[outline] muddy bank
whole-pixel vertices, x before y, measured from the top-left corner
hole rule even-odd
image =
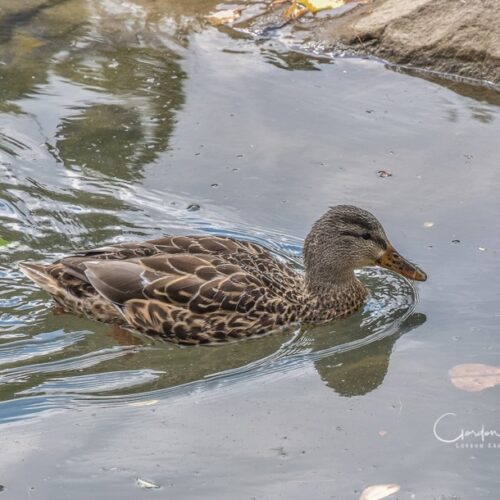
[[[360,53],[372,54],[397,64],[483,80],[500,85],[500,2],[495,0],[375,0],[372,4],[361,5],[340,16],[328,16],[314,22],[314,27],[311,31],[313,40],[334,51],[350,49]]]
[[[238,4],[245,7],[241,19],[228,25],[236,30],[271,38],[277,35],[288,44],[307,48],[311,46],[321,52],[369,54],[406,67],[428,70],[481,80],[500,86],[500,3],[496,0],[376,0],[355,6],[350,5],[312,15],[308,14],[288,24],[285,15],[289,2],[272,7],[270,1],[259,2],[243,0]],[[106,2],[81,2],[74,0],[27,0],[21,5],[16,1],[0,2],[0,61],[6,62],[27,52],[36,57],[47,49],[55,33],[70,33],[74,30],[85,30],[85,24],[79,21],[96,13],[109,32],[113,31],[111,19],[127,20],[122,40],[155,40],[157,46],[169,48],[172,43],[185,45],[188,32],[198,32],[209,26],[204,16],[219,10],[234,7],[235,3],[213,0],[191,0],[181,4],[174,0],[134,0],[125,4],[111,0]],[[33,26],[44,18],[51,28],[33,31]],[[65,19],[63,23],[51,23],[51,19]]]

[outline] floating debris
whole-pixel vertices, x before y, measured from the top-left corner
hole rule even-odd
[[[308,8],[295,1],[292,1],[290,7],[286,9],[284,13],[283,12],[283,17],[286,23],[297,20],[298,19],[307,13],[312,11]],[[277,3],[285,3],[286,1],[280,1]],[[273,2],[275,6],[277,2]]]
[[[150,406],[158,403],[160,401],[157,399],[153,399],[149,400],[139,401],[129,403],[129,406],[133,407],[137,407]]]
[[[200,206],[199,204],[191,203],[193,204],[188,205],[187,210],[191,212],[199,211],[201,207]]]
[[[238,7],[238,8],[223,10],[205,16],[205,19],[213,26],[217,26],[231,23],[238,19],[241,15],[241,14],[244,9],[243,7]]]
[[[214,183],[212,184],[211,185],[212,188],[216,188],[220,185],[218,183]]]
[[[336,9],[344,6],[348,4],[355,6],[359,4],[365,4],[370,2],[373,0],[273,0],[270,5],[271,9],[277,6],[287,3],[292,4],[283,12],[283,17],[286,23],[296,20],[308,13],[316,14],[321,11]]]
[[[335,9],[343,6],[347,4],[365,4],[370,2],[372,0],[304,0],[300,2],[304,4],[310,12],[315,13],[324,10],[331,9]]]
[[[423,227],[426,228],[430,228],[434,226],[434,222],[430,221],[427,221],[423,223]]]
[[[487,250],[486,249],[485,247],[478,247],[478,250],[483,252]]]
[[[478,392],[488,388],[490,388],[500,384],[500,368],[494,366],[476,363],[472,363],[468,364],[459,364],[450,369],[448,373],[452,384],[457,388],[469,392]]]
[[[10,243],[9,242],[1,237],[0,238],[0,247],[6,246]]]
[[[461,241],[458,239],[454,239],[450,241],[452,242],[450,243],[455,244],[459,244]]]
[[[270,5],[271,8],[287,3],[291,4],[289,8],[287,8],[283,15],[284,19],[288,22],[293,21],[301,17],[308,12],[315,14],[324,10],[330,10],[345,6],[345,5],[350,4],[356,5],[369,3],[372,0],[273,0]]]
[[[392,173],[388,171],[384,170],[379,170],[377,173],[378,176],[382,178],[391,177],[392,175]]]
[[[364,489],[361,495],[359,500],[379,500],[387,497],[400,490],[400,486],[397,484],[380,484],[370,486]]]
[[[136,481],[137,485],[142,488],[149,489],[159,489],[160,487],[161,486],[151,481],[140,478],[137,478]]]

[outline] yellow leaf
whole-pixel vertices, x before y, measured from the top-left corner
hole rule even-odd
[[[306,6],[309,11],[313,13],[328,9],[333,9],[341,7],[348,3],[367,3],[371,0],[308,0],[302,0],[299,2]]]
[[[346,0],[304,0],[302,3],[312,12],[317,12],[322,10],[338,8],[346,4]]]

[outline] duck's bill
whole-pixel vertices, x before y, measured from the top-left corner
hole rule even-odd
[[[400,274],[405,277],[417,281],[426,281],[427,277],[426,273],[403,257],[391,246],[386,251],[379,259],[376,263],[379,265]]]

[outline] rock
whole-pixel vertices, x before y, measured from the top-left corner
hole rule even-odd
[[[500,85],[500,1],[496,0],[375,0],[371,5],[361,5],[340,16],[317,20],[317,27],[313,29],[315,41],[334,50],[350,49],[358,53],[373,54],[395,64],[441,72],[468,78],[477,79]]]

